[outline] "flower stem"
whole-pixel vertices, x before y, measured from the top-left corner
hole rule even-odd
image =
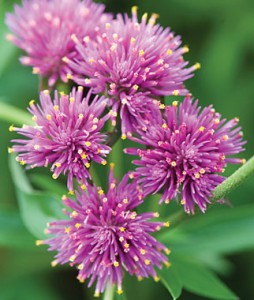
[[[112,300],[114,299],[115,285],[111,284],[108,284],[105,291],[104,295],[103,300]]]
[[[254,156],[253,156],[243,165],[229,177],[223,182],[215,188],[213,192],[213,196],[210,199],[212,203],[214,203],[218,200],[222,199],[229,193],[234,189],[240,185],[243,181],[247,179],[247,177],[254,173]]]
[[[15,123],[15,125],[20,125],[22,126],[24,124],[33,124],[33,122],[31,118],[31,115],[25,111],[22,110],[6,103],[2,101],[0,101],[0,120],[6,121],[11,123]]]

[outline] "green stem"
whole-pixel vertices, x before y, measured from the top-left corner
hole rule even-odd
[[[23,124],[32,125],[33,123],[32,118],[31,120],[31,115],[25,111],[24,111],[21,109],[17,108],[2,101],[0,101],[0,120],[6,121],[9,123],[15,123],[13,124],[22,126]]]
[[[115,285],[111,284],[112,285],[108,284],[105,291],[104,295],[103,300],[113,300],[114,298],[115,289]]]
[[[254,156],[253,156],[243,165],[229,177],[223,182],[214,189],[213,194],[213,195],[210,199],[212,203],[214,203],[218,200],[222,199],[233,190],[237,187],[252,174],[254,174]]]

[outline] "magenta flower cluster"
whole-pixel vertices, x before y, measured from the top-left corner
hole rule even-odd
[[[58,250],[52,265],[69,263],[72,266],[76,265],[79,271],[78,277],[79,281],[83,282],[90,277],[88,285],[90,287],[96,280],[95,297],[104,291],[107,282],[116,282],[118,293],[122,294],[122,279],[124,270],[133,275],[139,278],[147,277],[151,274],[157,281],[157,277],[154,265],[161,269],[162,263],[168,265],[167,257],[160,252],[163,250],[169,255],[169,250],[148,233],[159,230],[163,226],[167,226],[167,223],[148,221],[153,218],[158,217],[158,213],[147,213],[137,214],[134,209],[143,202],[143,193],[135,180],[128,184],[129,177],[127,173],[119,184],[113,176],[113,168],[111,167],[108,186],[108,192],[106,193],[100,188],[88,185],[86,191],[80,189],[76,194],[77,202],[70,199],[65,196],[63,198],[64,203],[69,209],[65,211],[69,219],[50,223],[46,232],[57,237],[39,242],[50,245],[50,250]]]
[[[52,265],[68,263],[78,269],[78,279],[82,282],[89,279],[88,287],[95,283],[95,297],[104,291],[107,285],[117,284],[119,295],[122,291],[122,283],[124,271],[141,278],[151,276],[158,280],[155,268],[161,268],[162,264],[169,265],[168,259],[162,252],[169,254],[169,250],[150,234],[170,224],[151,220],[159,214],[147,212],[139,214],[135,211],[147,195],[161,193],[160,203],[168,203],[173,199],[183,205],[186,212],[194,214],[196,207],[205,212],[215,187],[225,179],[222,174],[228,163],[244,163],[243,159],[231,157],[244,150],[241,129],[236,118],[227,122],[211,105],[202,109],[192,97],[184,84],[200,66],[199,62],[190,67],[183,57],[189,48],[181,45],[181,38],[168,29],[156,24],[157,14],[138,16],[137,7],[133,7],[131,16],[118,14],[116,18],[104,12],[105,7],[90,0],[23,0],[21,7],[16,4],[14,13],[7,14],[6,22],[13,34],[8,34],[7,38],[27,54],[20,59],[22,64],[32,66],[34,73],[47,80],[49,89],[55,88],[54,95],[48,90],[40,91],[40,104],[31,99],[28,109],[32,116],[33,125],[24,125],[21,129],[10,125],[10,131],[15,131],[24,138],[12,140],[14,146],[8,151],[18,153],[16,160],[29,168],[49,166],[55,180],[61,175],[67,176],[67,187],[73,198],[63,197],[67,219],[51,222],[46,232],[52,236],[46,240],[37,242],[37,244],[48,244],[51,250],[58,251]],[[110,169],[108,189],[106,193],[94,184],[90,171],[91,163],[107,165],[107,157],[119,135],[134,142],[135,146],[125,149],[125,153],[136,156],[133,162],[135,169],[126,174],[119,185],[113,175],[113,168]],[[175,101],[170,105],[164,105],[164,96],[179,96],[186,96],[182,103]],[[60,81],[72,92],[66,94],[57,90]]]

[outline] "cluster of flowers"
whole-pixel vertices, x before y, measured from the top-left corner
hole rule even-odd
[[[15,13],[7,14],[6,22],[13,33],[6,37],[28,54],[20,59],[22,64],[33,66],[33,72],[48,80],[49,89],[54,87],[59,80],[63,82],[71,81],[74,87],[69,95],[55,90],[53,100],[48,89],[40,92],[40,106],[33,100],[28,104],[35,126],[25,125],[21,128],[9,127],[26,138],[13,140],[14,145],[8,151],[18,153],[17,161],[31,168],[50,165],[54,180],[62,174],[67,174],[67,188],[76,200],[63,196],[68,219],[51,222],[46,232],[54,236],[37,244],[50,244],[50,249],[58,252],[52,265],[68,263],[76,265],[79,271],[78,279],[82,282],[90,277],[89,287],[96,281],[95,296],[103,292],[107,284],[117,283],[118,293],[122,292],[123,270],[140,277],[152,276],[157,280],[155,268],[169,263],[162,250],[169,255],[169,250],[149,234],[169,224],[151,221],[158,213],[137,214],[135,210],[149,194],[162,193],[160,203],[174,199],[183,205],[186,213],[193,213],[196,205],[204,213],[213,189],[225,179],[221,176],[227,163],[244,163],[241,159],[228,157],[243,151],[242,133],[236,118],[227,122],[211,106],[201,109],[184,85],[184,81],[193,76],[193,71],[201,67],[198,63],[190,67],[183,57],[189,48],[182,47],[180,37],[173,34],[169,28],[163,29],[156,21],[157,15],[153,14],[149,19],[146,13],[139,20],[136,7],[132,8],[131,16],[118,14],[116,18],[104,12],[104,6],[88,0],[23,0],[22,6],[15,5]],[[110,120],[113,134],[121,133],[122,139],[129,139],[137,143],[137,148],[126,148],[125,153],[138,156],[133,162],[138,168],[125,175],[119,185],[113,175],[113,164],[110,168],[108,193],[94,185],[89,170],[91,162],[107,165],[106,156],[112,150],[109,134],[101,132],[104,126]],[[163,96],[186,96],[181,104],[175,101],[170,105],[163,105]],[[87,95],[82,94],[89,88]]]

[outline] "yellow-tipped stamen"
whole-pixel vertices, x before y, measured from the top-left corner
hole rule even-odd
[[[115,165],[112,161],[110,164],[110,168],[113,169]]]
[[[204,174],[205,173],[205,169],[202,168],[199,170],[200,174]]]
[[[174,52],[170,49],[168,49],[166,53],[168,55],[170,55]]]
[[[44,241],[42,240],[36,240],[35,244],[37,245],[35,246],[39,246],[44,244]]]
[[[101,189],[99,189],[98,192],[99,195],[103,195],[104,193],[105,192]]]
[[[71,217],[75,218],[76,217],[78,216],[78,212],[74,211],[71,213]]]
[[[194,67],[196,70],[201,68],[201,64],[200,63],[196,63],[194,66]]]
[[[108,161],[104,160],[100,163],[104,166],[108,163],[106,162]]]
[[[137,40],[133,37],[132,36],[130,40],[131,44],[132,44]]]
[[[131,10],[132,14],[137,14],[138,7],[136,6],[132,6]]]
[[[63,200],[61,201],[63,201],[67,200],[67,196],[65,195],[63,195],[61,199]]]
[[[57,168],[61,167],[61,163],[60,162],[56,162],[55,165]]]
[[[30,101],[29,102],[29,106],[30,106],[34,105],[35,101],[36,100],[32,100]]]
[[[72,74],[68,73],[67,72],[66,78],[68,79],[72,79]]]
[[[167,248],[163,251],[168,255],[171,253],[171,250]]]
[[[83,270],[84,266],[84,264],[79,264],[77,268],[80,270]]]
[[[85,184],[83,184],[80,186],[82,190],[86,190],[87,188]]]
[[[37,116],[34,115],[32,118],[33,121],[37,121]]]
[[[142,49],[140,50],[139,51],[139,55],[140,57],[144,55],[144,50]]]
[[[185,205],[186,202],[185,199],[183,199],[179,202],[183,205]]]
[[[198,179],[200,178],[200,174],[199,173],[195,173],[194,176],[197,180]]]
[[[74,191],[73,190],[69,190],[68,193],[70,195],[74,195]]]
[[[144,249],[140,249],[140,253],[141,255],[145,255],[146,254],[146,250]]]
[[[125,230],[125,228],[123,227],[121,227],[119,228],[120,232],[124,232]]]
[[[151,261],[150,263],[150,260],[146,259],[145,261],[145,265],[150,265]]]
[[[117,294],[119,295],[123,294],[123,290],[121,289],[117,289]]]
[[[112,264],[116,267],[120,266],[118,265],[120,264],[116,261]]]
[[[139,88],[139,86],[135,84],[133,87],[133,88],[136,92]]]
[[[91,142],[90,141],[86,141],[85,144],[88,148],[89,147],[91,146]]]
[[[81,226],[81,224],[80,223],[76,223],[75,226],[75,228],[79,229]]]
[[[153,215],[156,219],[157,218],[160,216],[158,212],[154,212]]]
[[[165,265],[168,269],[171,265],[171,263],[167,261],[163,263],[165,264]]]
[[[11,125],[9,128],[10,133],[11,132],[15,131],[16,127],[15,129],[14,125]]]
[[[58,105],[54,105],[53,108],[55,111],[59,111],[59,106]]]
[[[172,161],[171,164],[172,167],[176,167],[176,165],[177,165],[175,161]]]
[[[121,139],[124,140],[128,137],[124,134],[122,134]]]
[[[183,49],[184,53],[188,53],[189,51],[189,47],[188,46],[184,46]]]
[[[88,168],[90,168],[91,164],[90,166],[90,163],[86,162],[88,163],[85,163],[85,167]]]
[[[154,276],[153,278],[155,282],[159,282],[160,278],[158,276]]]
[[[97,298],[100,297],[100,293],[97,291],[95,291],[94,296],[95,297]]]
[[[176,107],[178,106],[178,101],[173,101],[172,104],[175,108]]]
[[[206,129],[205,128],[204,126],[200,126],[199,129],[200,132],[202,132]]]
[[[46,117],[48,121],[51,121],[52,117],[50,114],[47,114]]]
[[[53,179],[57,179],[57,174],[54,173],[52,176]]]
[[[105,23],[105,28],[108,29],[112,26],[111,25],[110,23]]]
[[[163,223],[164,227],[170,227],[170,222],[168,221]]]
[[[65,227],[65,233],[70,233],[71,229],[70,227]]]
[[[55,260],[51,262],[51,266],[54,267],[58,264],[57,260]]]
[[[245,164],[246,163],[246,159],[241,159],[240,162],[241,160],[241,164]]]
[[[40,69],[38,67],[34,67],[32,70],[32,73],[35,74],[39,74],[40,73]]]
[[[179,90],[174,90],[172,93],[172,95],[177,96],[179,95]]]
[[[74,262],[74,261],[76,258],[75,254],[74,256],[73,254],[69,259],[70,262]]]
[[[162,126],[162,128],[166,129],[167,128],[167,124],[165,123],[163,123]]]
[[[160,104],[159,107],[161,109],[165,109],[165,104]]]
[[[8,148],[8,153],[10,154],[14,152],[13,148],[9,147]]]
[[[78,43],[78,39],[76,35],[74,33],[73,35],[72,33],[71,38],[75,43]]]

